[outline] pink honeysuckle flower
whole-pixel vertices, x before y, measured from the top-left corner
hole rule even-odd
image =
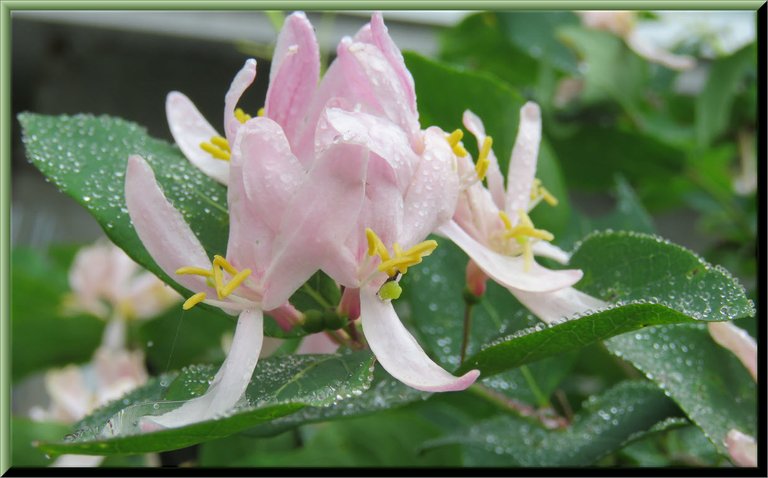
[[[45,375],[44,382],[50,401],[47,410],[37,407],[30,409],[30,415],[34,420],[59,422],[71,424],[80,420],[98,408],[121,397],[128,392],[142,385],[147,381],[148,375],[144,365],[144,355],[141,350],[129,351],[122,348],[103,344],[96,351],[91,361],[85,365],[69,365],[60,369],[49,370]],[[74,455],[62,455],[51,463],[51,467],[97,467],[103,460],[104,456]]]
[[[125,329],[127,321],[153,318],[180,300],[180,296],[150,272],[144,270],[137,264],[121,249],[110,242],[101,240],[79,250],[69,271],[69,282],[72,292],[65,300],[65,307],[72,312],[85,312],[107,321],[102,345],[114,348],[121,348],[125,346]]]
[[[471,291],[482,296],[488,276],[505,287],[542,320],[549,322],[591,309],[603,307],[605,303],[570,287],[583,277],[580,270],[551,270],[538,265],[533,254],[548,257],[561,263],[567,263],[569,255],[549,242],[553,237],[549,232],[536,229],[528,216],[528,212],[542,200],[556,205],[556,199],[534,178],[541,134],[541,117],[538,105],[529,101],[521,109],[518,133],[510,161],[506,187],[496,158],[491,148],[492,141],[486,134],[481,120],[469,110],[465,112],[463,120],[465,126],[477,138],[479,153],[477,165],[473,165],[460,143],[461,131],[452,134],[449,140],[459,154],[459,174],[463,183],[453,220],[441,227],[438,232],[448,237],[470,256],[467,272],[467,281]],[[488,188],[484,187],[481,181],[487,174]]]
[[[353,227],[326,235],[332,239],[330,246],[317,239],[313,247],[325,247],[321,256],[321,269],[346,288],[341,306],[354,319],[359,311],[363,332],[371,349],[384,368],[397,379],[414,388],[427,391],[464,390],[476,380],[480,371],[474,370],[460,377],[451,375],[430,359],[399,320],[390,300],[399,296],[398,278],[436,247],[436,241],[423,241],[438,225],[450,219],[454,209],[458,192],[455,157],[443,131],[435,127],[422,131],[419,126],[412,79],[404,64],[402,56],[388,35],[380,15],[376,14],[354,37],[342,39],[337,50],[338,55],[319,86],[296,144],[297,151],[306,151],[310,142],[317,152],[328,145],[342,145],[368,158],[363,184],[363,193],[358,200],[357,213],[346,216]],[[334,215],[337,205],[329,203],[325,215]],[[318,202],[310,195],[298,201]]]
[[[711,322],[707,324],[709,332],[715,342],[732,352],[742,363],[756,382],[757,379],[757,345],[755,339],[750,336],[745,330],[729,322]]]
[[[249,120],[237,129],[230,162],[228,194],[230,225],[226,257],[216,255],[212,261],[190,228],[161,191],[148,164],[139,156],[129,157],[126,179],[126,201],[133,224],[146,249],[161,268],[181,285],[196,293],[183,304],[187,309],[203,301],[239,317],[230,352],[206,393],[161,416],[149,417],[147,421],[166,427],[175,427],[212,418],[235,406],[244,393],[257,362],[263,338],[263,312],[286,306],[289,296],[318,269],[317,259],[325,253],[324,247],[332,242],[328,234],[343,234],[352,227],[347,218],[356,216],[363,190],[363,182],[367,158],[353,152],[345,144],[332,144],[319,154],[312,169],[306,172],[292,153],[288,141],[279,125],[269,118],[260,117]],[[318,206],[334,203],[336,213],[327,217],[317,213]]]
[[[318,83],[320,67],[318,45],[311,25],[303,13],[297,12],[287,17],[277,40],[270,73],[270,82],[262,114],[278,123],[291,144]],[[225,98],[224,119],[225,136],[221,136],[202,115],[187,96],[177,91],[171,92],[166,98],[166,113],[171,132],[177,144],[190,162],[216,181],[227,185],[229,178],[229,161],[237,130],[251,117],[237,107],[238,100],[256,77],[256,62],[251,58],[235,77]]]
[[[726,436],[725,443],[732,460],[738,467],[757,467],[757,444],[754,437],[747,435],[736,429],[731,429]]]

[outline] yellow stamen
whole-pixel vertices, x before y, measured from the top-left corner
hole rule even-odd
[[[511,221],[508,216],[504,211],[499,211],[499,216],[504,224],[505,228],[505,229],[510,230],[512,229]]]
[[[221,299],[223,298],[222,292],[223,284],[223,273],[220,264],[214,261],[213,266],[213,271],[214,283],[218,298]]]
[[[205,277],[211,277],[213,274],[211,270],[203,269],[202,268],[189,266],[190,267],[182,267],[176,270],[175,273],[181,275],[197,275]]]
[[[257,111],[257,116],[262,117],[265,115],[265,109],[266,108],[262,107]]]
[[[182,306],[183,310],[188,310],[206,299],[206,293],[202,292],[193,295],[184,302]]]
[[[229,296],[252,272],[250,269],[243,269],[243,270],[234,275],[234,276],[227,285],[222,288],[222,296],[225,297]]]
[[[200,148],[212,155],[214,158],[223,160],[228,161],[230,160],[230,152],[223,150],[216,146],[210,143],[204,142],[200,144]]]
[[[526,239],[522,244],[523,249],[524,263],[524,271],[526,272],[530,271],[533,261],[533,254],[530,242]]]
[[[530,197],[531,200],[536,200],[540,198],[546,202],[551,206],[556,206],[559,202],[556,197],[551,194],[541,183],[541,179],[540,181],[537,177],[533,182]]]
[[[378,271],[385,272],[391,277],[396,275],[398,271],[404,274],[406,272],[408,267],[418,264],[422,261],[421,257],[407,256],[393,258],[383,262],[378,267]]]
[[[215,255],[214,258],[213,263],[220,266],[230,274],[235,276],[238,272],[237,269],[228,262],[224,257],[219,255]]]
[[[210,143],[218,147],[222,150],[230,152],[230,147],[228,141],[223,137],[219,136],[215,136],[211,138]]]
[[[379,255],[383,261],[389,260],[390,256],[386,248],[381,240],[375,233],[372,229],[366,227],[366,236],[368,243],[368,255],[371,256],[375,255]]]
[[[251,119],[251,116],[245,113],[241,108],[237,108],[236,110],[235,108],[234,114],[236,118],[240,123],[244,123]]]
[[[455,146],[462,140],[463,136],[463,132],[461,129],[457,129],[448,135],[446,139],[451,146],[453,147]]]
[[[438,245],[437,241],[433,240],[426,240],[412,247],[406,251],[404,255],[409,256],[415,256],[424,257],[429,255],[436,249]]]
[[[481,181],[484,179],[490,164],[489,156],[491,149],[493,140],[491,136],[486,136],[481,147],[475,169],[478,177]]]

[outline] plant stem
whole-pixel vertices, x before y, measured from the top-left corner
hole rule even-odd
[[[537,409],[525,403],[509,398],[502,394],[488,388],[481,384],[475,383],[467,389],[476,395],[492,403],[501,409],[522,417],[534,419],[547,429],[559,429],[567,427],[570,423],[569,420],[556,414],[552,408],[545,408]]]
[[[549,407],[550,405],[548,398],[546,397],[538,386],[535,380],[530,371],[526,365],[519,366],[519,368],[536,399],[540,407]]]

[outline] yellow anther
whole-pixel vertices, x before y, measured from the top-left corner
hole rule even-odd
[[[531,200],[536,200],[540,198],[552,206],[556,206],[558,202],[557,198],[552,195],[546,188],[542,186],[541,181],[537,177],[533,182],[530,197]]]
[[[257,116],[262,117],[265,115],[265,109],[266,108],[262,107],[257,111]]]
[[[214,158],[223,160],[228,161],[230,160],[230,155],[229,151],[224,150],[210,143],[204,142],[200,144],[200,148],[212,155]]]
[[[468,154],[466,150],[461,143],[461,139],[463,138],[463,130],[457,129],[445,137],[453,151],[456,156],[463,157]]]
[[[508,216],[504,211],[499,211],[499,216],[503,223],[504,223],[505,229],[509,231],[510,229],[511,231],[512,227],[511,221]]]
[[[426,240],[412,247],[406,251],[404,255],[413,257],[418,256],[419,258],[424,257],[429,255],[436,249],[438,245],[437,241],[433,240]]]
[[[219,265],[231,275],[235,275],[238,273],[237,269],[228,262],[223,256],[219,255],[215,255],[214,258],[213,263]]]
[[[251,119],[251,116],[245,113],[241,108],[237,108],[236,110],[235,108],[234,114],[236,118],[240,123],[244,123]]]
[[[478,177],[481,181],[484,179],[490,164],[489,155],[491,150],[492,144],[492,137],[486,136],[481,147],[475,169]]]
[[[378,270],[382,272],[386,272],[390,277],[394,276],[399,272],[405,275],[408,267],[418,264],[422,261],[421,257],[415,256],[403,256],[394,258],[384,261],[378,266]]]
[[[215,136],[211,138],[210,143],[225,151],[230,151],[230,147],[228,142],[225,137],[219,136]]]
[[[229,296],[237,287],[241,285],[244,280],[253,272],[249,269],[244,269],[233,276],[228,284],[222,288],[221,296],[225,297]]]
[[[206,299],[206,293],[203,292],[195,294],[185,301],[182,306],[183,310],[188,310]]]
[[[194,267],[188,266],[190,267],[182,267],[176,270],[175,273],[181,275],[197,275],[205,277],[212,277],[213,273],[211,270],[199,268],[200,267]]]
[[[366,236],[368,243],[368,255],[371,256],[375,255],[379,255],[383,261],[389,260],[390,256],[386,248],[381,240],[375,233],[372,229],[366,227]]]
[[[453,147],[455,146],[462,140],[463,136],[463,132],[461,129],[457,129],[448,135],[446,139],[451,146]]]

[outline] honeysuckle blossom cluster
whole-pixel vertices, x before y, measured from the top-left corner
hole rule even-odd
[[[552,235],[534,227],[526,213],[541,200],[554,201],[534,177],[542,124],[537,105],[530,103],[522,108],[520,127],[506,186],[480,119],[467,111],[463,124],[477,137],[481,153],[475,166],[460,143],[460,132],[449,134],[435,126],[420,128],[413,80],[379,13],[352,37],[342,39],[327,73],[320,79],[319,50],[312,26],[301,12],[288,16],[276,44],[265,107],[252,117],[237,107],[240,98],[256,76],[256,60],[247,60],[225,96],[223,137],[205,120],[187,97],[177,91],[169,94],[166,105],[170,129],[179,147],[193,164],[228,188],[229,238],[225,253],[211,257],[157,184],[150,165],[136,154],[128,159],[125,190],[129,214],[140,239],[160,268],[191,293],[183,308],[204,303],[238,316],[236,331],[226,359],[205,394],[164,415],[145,418],[145,429],[180,426],[214,417],[234,407],[241,400],[256,365],[263,341],[263,313],[269,313],[287,329],[307,319],[288,302],[292,294],[318,269],[332,278],[344,290],[337,310],[354,331],[358,318],[365,340],[381,365],[395,378],[416,389],[433,392],[464,390],[478,379],[477,369],[456,378],[431,359],[401,322],[392,303],[401,294],[400,278],[424,260],[439,244],[427,236],[440,231],[470,254],[469,283],[480,294],[486,274],[504,285],[547,322],[602,303],[569,287],[582,277],[578,270],[551,271],[534,263],[534,252],[566,263],[568,255],[548,243]],[[334,350],[326,340],[322,350]],[[487,173],[488,189],[481,183]]]

